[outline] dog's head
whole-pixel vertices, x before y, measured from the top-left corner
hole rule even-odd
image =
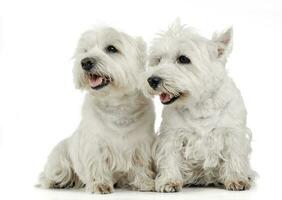
[[[169,27],[168,31],[161,33],[153,42],[151,47],[149,63],[150,69],[146,76],[145,93],[152,95],[160,95],[160,99],[163,104],[171,104],[176,105],[180,103],[187,103],[187,101],[192,100],[196,101],[212,93],[220,82],[226,75],[225,65],[226,59],[232,48],[232,28],[229,29],[220,34],[214,34],[213,39],[209,40],[197,34],[191,29],[181,25],[178,19]]]
[[[80,89],[86,90],[91,94],[97,96],[103,96],[119,94],[124,94],[136,90],[138,83],[138,74],[144,71],[145,61],[145,51],[146,49],[145,44],[141,38],[134,38],[126,34],[109,27],[100,27],[83,33],[78,43],[74,58],[75,58],[75,62],[73,70],[74,80],[76,87]]]

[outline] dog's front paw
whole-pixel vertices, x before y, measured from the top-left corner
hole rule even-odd
[[[177,192],[181,190],[182,188],[182,181],[176,180],[169,180],[171,181],[163,182],[156,181],[155,188],[156,191],[159,192]]]
[[[224,185],[227,190],[234,191],[239,191],[246,190],[250,189],[251,185],[249,180],[239,181],[241,180],[233,180],[229,181],[225,181]]]
[[[87,191],[93,193],[104,194],[108,194],[113,192],[114,190],[113,185],[109,183],[105,182],[94,182],[94,183],[87,185],[86,188]]]

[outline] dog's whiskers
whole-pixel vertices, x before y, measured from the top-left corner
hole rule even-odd
[[[164,83],[162,83],[162,86],[166,91],[168,93],[171,95],[176,96],[174,97],[180,96],[179,92],[174,91],[169,89],[170,88],[169,85],[168,85]]]

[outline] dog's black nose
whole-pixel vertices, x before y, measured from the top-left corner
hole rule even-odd
[[[147,80],[150,86],[154,89],[156,89],[160,83],[162,79],[160,77],[154,76],[152,76],[147,79]]]
[[[88,71],[92,69],[95,65],[96,64],[96,60],[94,58],[90,57],[87,57],[81,60],[81,65],[84,70]]]

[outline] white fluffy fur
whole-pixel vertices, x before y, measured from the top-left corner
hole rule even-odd
[[[154,189],[153,173],[151,169],[151,148],[154,138],[154,120],[155,116],[152,101],[144,96],[138,86],[138,74],[144,71],[145,59],[145,45],[142,39],[129,36],[112,28],[103,27],[85,32],[81,37],[75,55],[75,63],[73,71],[75,84],[77,88],[87,91],[82,110],[82,119],[79,126],[72,136],[64,140],[55,147],[49,157],[44,170],[40,178],[40,186],[47,188],[57,188],[80,187],[86,186],[86,190],[93,193],[109,193],[113,191],[114,184],[121,186],[128,185],[140,191],[150,191]],[[99,74],[111,77],[112,82],[105,87],[99,90],[92,89],[89,85],[87,77],[81,66],[81,60],[86,57],[94,57],[98,62],[96,68],[92,70]],[[111,54],[104,49],[109,45],[114,45],[120,52]]]
[[[239,190],[248,189],[253,175],[249,162],[251,132],[246,125],[246,110],[240,92],[227,74],[225,67],[226,60],[232,48],[232,28],[218,34],[214,34],[213,39],[209,40],[198,35],[192,29],[182,26],[178,19],[167,31],[162,33],[154,40],[151,48],[150,59],[151,70],[147,74],[147,78],[153,75],[162,78],[162,82],[154,91],[147,82],[143,84],[145,93],[151,95],[158,95],[163,92],[167,93],[173,96],[181,96],[176,101],[169,105],[165,105],[162,114],[162,121],[159,135],[154,146],[153,155],[157,169],[157,176],[155,182],[155,190],[161,192],[172,192],[179,191],[184,185],[197,185],[224,184],[225,188],[231,190]],[[191,64],[180,64],[176,59],[181,55],[185,55],[191,59]]]

